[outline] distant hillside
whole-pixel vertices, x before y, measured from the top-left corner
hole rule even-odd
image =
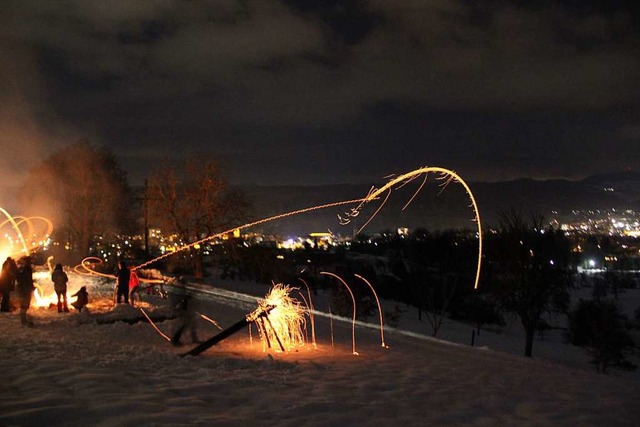
[[[512,208],[521,209],[525,212],[539,212],[549,217],[552,211],[568,213],[575,209],[629,209],[640,210],[640,174],[630,172],[592,176],[580,181],[523,179],[498,183],[469,182],[479,207],[483,222],[492,225],[497,224],[499,212]],[[425,227],[431,230],[451,228],[475,228],[471,221],[473,214],[462,186],[451,183],[445,190],[440,188],[433,176],[404,212],[402,208],[418,188],[422,180],[417,180],[405,187],[393,192],[386,205],[366,229],[371,233],[386,229]],[[372,185],[343,184],[320,186],[248,186],[242,187],[254,204],[255,218],[262,218],[307,207],[345,200],[357,199],[366,196]],[[365,221],[378,206],[372,203],[348,225],[340,225],[337,215],[345,212],[356,205],[326,209],[267,224],[263,227],[263,231],[282,234],[302,235],[314,231],[327,231],[347,235],[363,225]],[[379,187],[383,182],[374,183]]]
[[[627,172],[595,175],[579,181],[523,179],[496,183],[468,182],[475,195],[484,224],[497,225],[499,212],[512,208],[521,209],[525,212],[539,212],[550,218],[552,210],[566,216],[574,209],[590,210],[615,208],[619,210],[630,209],[640,211],[640,173]],[[468,200],[461,186],[452,183],[443,190],[433,175],[420,193],[403,212],[403,207],[422,183],[421,178],[403,188],[393,192],[386,205],[364,231],[374,233],[383,230],[394,230],[399,227],[424,227],[430,230],[439,230],[451,228],[476,228],[471,220],[473,216]],[[303,208],[365,197],[372,186],[380,186],[384,184],[383,180],[370,184],[349,184],[318,186],[242,186],[254,206],[253,219],[259,219]],[[353,204],[321,210],[264,224],[260,231],[285,235],[305,235],[313,231],[331,231],[337,234],[348,235],[359,229],[378,207],[377,203],[372,203],[363,209],[358,217],[352,218],[349,224],[341,225],[338,217],[357,205]],[[12,213],[20,213],[16,203],[16,188],[0,185],[0,206]],[[135,191],[142,192],[142,187],[135,187]]]

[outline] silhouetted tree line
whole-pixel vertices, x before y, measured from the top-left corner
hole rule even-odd
[[[136,198],[128,181],[126,170],[121,167],[112,151],[106,147],[94,145],[83,139],[59,149],[29,171],[20,193],[20,201],[27,215],[43,216],[51,219],[54,224],[52,255],[64,264],[75,264],[88,255],[103,256],[96,248],[120,242],[134,234],[143,235],[143,217],[147,216],[148,226],[162,229],[164,235],[175,235],[180,244],[188,244],[244,223],[249,214],[250,205],[242,193],[230,190],[218,169],[214,159],[203,156],[188,156],[182,165],[167,161],[156,164],[144,196]],[[202,245],[181,253],[162,265],[177,271],[202,276]],[[124,246],[118,256],[131,257],[140,256],[139,248]]]

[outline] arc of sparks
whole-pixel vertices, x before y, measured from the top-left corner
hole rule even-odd
[[[440,167],[423,167],[401,175],[391,180],[386,184],[380,188],[370,193],[367,197],[367,201],[371,201],[378,197],[383,193],[416,177],[422,174],[427,174],[431,172],[439,173],[444,177],[448,177],[441,191],[451,182],[455,181],[461,184],[465,190],[470,200],[475,216],[474,220],[477,224],[478,230],[478,253],[476,273],[474,284],[474,289],[477,289],[479,281],[481,269],[482,251],[482,228],[479,210],[474,196],[469,186],[458,174],[451,170]],[[416,196],[414,195],[411,200]]]
[[[139,269],[180,252],[205,243],[233,232],[237,230],[241,230],[269,222],[318,210],[353,204],[358,204],[346,214],[347,218],[337,215],[341,224],[348,224],[351,218],[357,216],[364,205],[380,198],[383,193],[387,193],[381,205],[365,224],[368,225],[385,203],[393,189],[401,187],[412,181],[420,175],[425,174],[425,181],[427,173],[438,173],[447,178],[441,191],[452,181],[459,182],[465,190],[470,200],[474,213],[478,229],[478,259],[473,289],[477,289],[480,277],[482,254],[482,226],[478,207],[474,196],[468,184],[455,172],[445,168],[427,166],[395,177],[379,188],[372,187],[364,198],[335,202],[296,210],[269,217],[226,230],[209,236],[176,249],[175,251],[163,254],[134,268]],[[410,204],[424,184],[424,182],[404,207],[404,209]],[[364,230],[364,226],[358,231]]]
[[[113,279],[116,277],[114,274],[109,274],[100,272],[95,270],[94,266],[103,264],[104,262],[101,258],[95,257],[87,257],[82,260],[80,264],[75,266],[73,270],[77,273],[81,275],[98,276]]]
[[[23,252],[26,256],[33,250],[40,248],[45,244],[44,241],[50,236],[53,231],[53,225],[51,221],[45,217],[35,216],[31,217],[17,216],[12,216],[4,209],[0,208],[0,211],[4,214],[6,218],[0,225],[0,230],[7,224],[11,224],[14,231],[23,248]],[[40,221],[46,225],[46,229],[41,235],[45,237],[36,242],[33,240],[39,236],[40,229],[37,233],[34,223],[34,219]],[[28,247],[26,236],[31,240],[31,248]],[[25,232],[22,231],[21,227],[23,223],[26,228]]]
[[[168,341],[171,341],[171,339],[158,328],[152,320],[142,308],[139,308],[140,310],[147,319],[151,325],[156,331],[158,334]]]
[[[0,226],[0,227],[9,222],[13,227],[18,238],[22,245],[24,254],[28,254],[29,252],[26,242],[18,224],[14,218],[4,209],[0,207],[0,211],[4,214],[7,219]]]
[[[376,292],[374,288],[368,280],[358,274],[354,274],[355,277],[362,280],[371,290],[375,298],[378,307],[379,315],[380,326],[381,340],[381,345],[384,349],[389,347],[385,344],[384,337],[383,314],[380,302]]]
[[[311,324],[312,334],[312,343],[314,347],[314,349],[317,349],[316,339],[315,332],[315,320],[313,311],[315,310],[312,300],[310,289],[306,281],[301,278],[297,279],[302,282],[305,286],[307,290],[309,301],[309,316]]]
[[[353,355],[358,355],[356,348],[355,328],[356,314],[356,303],[354,295],[350,288],[344,280],[339,276],[333,273],[327,272],[320,272],[321,275],[328,275],[333,277],[340,281],[344,285],[348,291],[352,299],[353,305],[352,331],[352,351]]]

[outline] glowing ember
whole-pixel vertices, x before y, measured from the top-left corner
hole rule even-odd
[[[304,346],[305,342],[303,331],[303,326],[305,322],[304,315],[305,310],[300,302],[290,296],[292,289],[288,286],[280,284],[276,284],[259,304],[258,308],[247,318],[251,319],[255,318],[258,329],[264,350],[270,347],[282,351],[290,351],[298,347]],[[275,306],[266,317],[258,317],[260,313],[264,312],[270,306]]]

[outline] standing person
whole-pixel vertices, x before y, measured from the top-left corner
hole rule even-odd
[[[56,293],[57,297],[57,307],[59,313],[63,312],[69,312],[67,304],[67,290],[68,276],[63,270],[62,263],[57,263],[51,275],[51,279],[54,283],[54,289]]]
[[[70,304],[74,307],[80,312],[82,312],[82,310],[88,303],[88,293],[86,290],[86,286],[82,286],[76,293],[71,296],[73,297],[77,297],[77,300]]]
[[[10,257],[8,257],[3,264],[0,276],[0,291],[2,294],[2,301],[0,305],[0,311],[5,312],[11,312],[10,297],[10,293],[15,290],[15,282],[17,274],[17,263]]]
[[[33,322],[28,319],[27,312],[30,306],[33,290],[35,289],[33,279],[33,272],[31,264],[31,259],[28,255],[19,260],[18,266],[16,290],[20,301],[20,311],[21,325],[26,326],[33,327]]]
[[[123,297],[125,305],[129,303],[129,290],[130,270],[126,266],[124,260],[120,260],[118,263],[118,268],[116,272],[117,290],[117,303],[120,304]]]

